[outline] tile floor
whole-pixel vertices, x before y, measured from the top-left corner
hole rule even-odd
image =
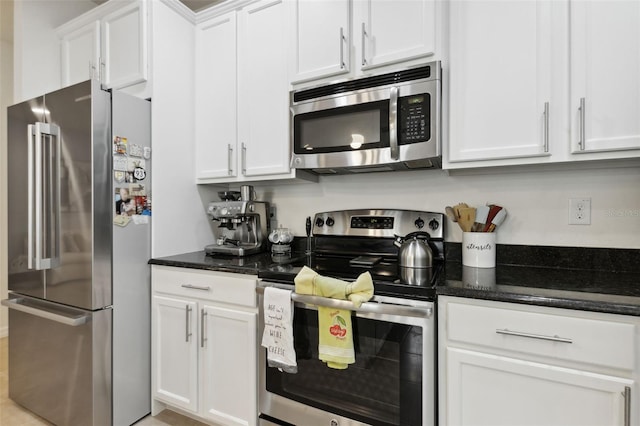
[[[16,404],[8,398],[8,337],[0,338],[0,425],[5,426],[51,426],[52,424],[34,414],[33,414]],[[136,426],[206,426],[205,424],[183,416],[169,410],[165,410],[155,417],[148,416],[136,423]]]

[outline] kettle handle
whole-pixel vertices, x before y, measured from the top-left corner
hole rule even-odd
[[[407,234],[404,238],[405,240],[411,238],[416,238],[429,240],[430,238],[430,234],[426,232],[422,231],[418,231]]]

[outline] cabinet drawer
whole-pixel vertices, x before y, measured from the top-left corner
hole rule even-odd
[[[256,287],[257,278],[253,276],[247,276],[239,274],[205,271],[183,268],[177,268],[158,266],[152,266],[152,283],[154,292],[167,293],[192,298],[196,298],[251,307],[257,307]]]
[[[459,303],[448,303],[446,313],[448,342],[461,342],[538,356],[628,370],[633,370],[635,359],[635,325],[628,323],[607,320],[566,316],[545,308],[511,309],[508,304],[496,302],[492,305],[481,306]]]

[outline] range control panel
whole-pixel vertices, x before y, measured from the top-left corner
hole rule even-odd
[[[316,213],[313,224],[313,235],[318,236],[322,235],[345,236],[378,237],[387,237],[392,238],[396,235],[404,236],[412,232],[423,231],[428,233],[432,239],[443,239],[444,235],[443,225],[445,216],[441,213],[420,211],[374,209],[367,210],[347,210]]]

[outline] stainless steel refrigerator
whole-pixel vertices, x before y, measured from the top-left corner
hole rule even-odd
[[[56,425],[130,425],[150,412],[150,271],[147,262],[150,257],[151,155],[150,102],[117,92],[104,91],[96,81],[87,81],[8,107],[8,299],[1,301],[9,310],[9,398]]]

